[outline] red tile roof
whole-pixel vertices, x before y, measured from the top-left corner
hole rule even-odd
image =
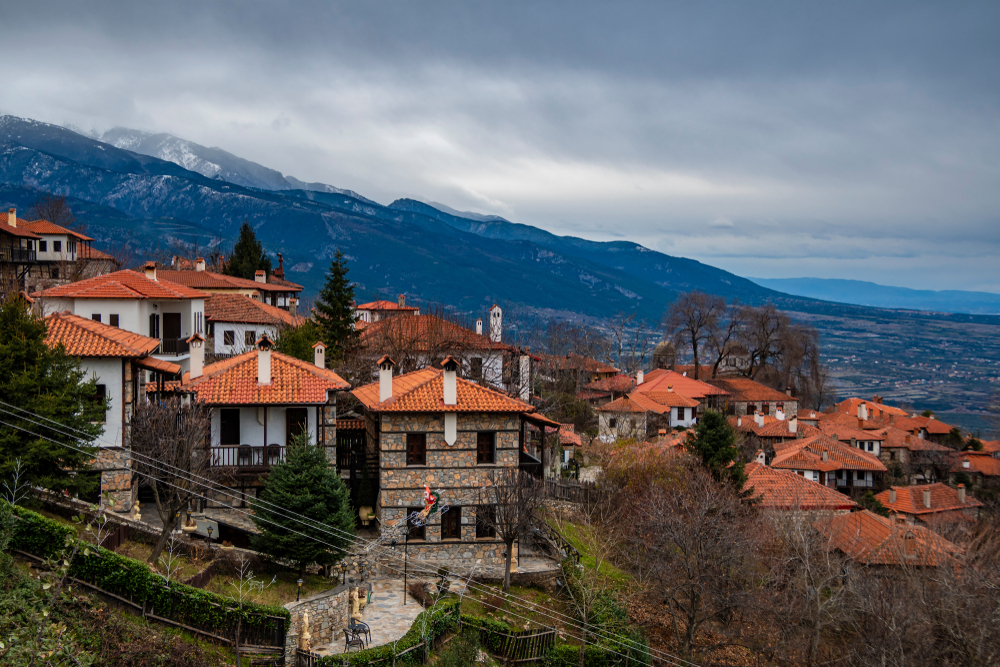
[[[411,312],[419,310],[419,307],[407,306],[401,306],[396,302],[388,300],[377,300],[372,302],[356,305],[355,310],[391,311],[402,311]]]
[[[767,438],[781,438],[790,439],[799,437],[800,432],[804,437],[820,434],[819,430],[807,424],[797,421],[795,434],[789,430],[789,422],[785,420],[779,420],[775,417],[770,415],[763,415],[763,426],[758,426],[753,415],[743,415],[741,416],[729,416],[728,420],[731,426],[738,431],[752,434],[758,437]]]
[[[937,566],[951,562],[962,551],[959,547],[923,527],[897,524],[890,519],[863,510],[848,514],[825,518],[813,524],[829,541],[829,548],[837,550],[860,562],[871,565],[908,565]]]
[[[304,287],[282,281],[280,285],[272,282],[260,282],[208,271],[157,269],[158,277],[192,288],[210,290],[214,289],[237,290],[253,290],[265,292],[276,292],[301,291]]]
[[[258,385],[258,350],[252,350],[242,354],[204,367],[202,376],[191,381],[189,372],[185,373],[181,382],[170,382],[165,385],[166,391],[196,394],[198,400],[210,405],[278,405],[325,404],[328,399],[328,392],[347,389],[350,385],[334,372],[271,350],[271,383],[267,385]],[[147,391],[155,390],[154,385],[147,385]]]
[[[461,378],[456,378],[456,405],[445,405],[443,401],[443,373],[440,369],[426,368],[421,370],[393,377],[393,396],[384,402],[379,401],[380,383],[376,382],[355,389],[352,394],[371,411],[384,413],[465,412],[512,412],[529,413],[534,411],[534,407],[495,391]]]
[[[884,436],[877,431],[866,431],[838,420],[823,420],[818,423],[818,427],[821,432],[828,436],[844,442],[848,442],[853,438],[858,441],[880,441],[884,440]]]
[[[917,416],[912,418],[912,421],[932,435],[947,435],[954,427],[931,417]]]
[[[563,446],[581,446],[582,444],[581,436],[575,432],[575,428],[573,424],[561,424],[559,430],[560,441]]]
[[[359,336],[361,344],[366,347],[374,347],[377,353],[381,353],[380,348],[388,344],[391,348],[411,351],[476,350],[497,351],[514,349],[505,344],[492,342],[489,338],[433,315],[418,315],[407,317],[392,317],[368,324],[361,330]]]
[[[667,408],[647,398],[640,394],[634,396],[625,396],[595,408],[598,412],[639,414],[640,413],[651,412],[662,414]]]
[[[135,358],[144,357],[156,350],[160,344],[160,340],[150,338],[99,322],[74,315],[68,312],[59,312],[44,318],[47,327],[45,342],[50,348],[62,344],[68,355],[79,357],[112,357]]]
[[[993,441],[981,441],[983,445],[983,452],[985,452],[994,455],[1000,451],[1000,440]]]
[[[102,251],[94,248],[90,245],[84,244],[78,248],[77,256],[81,259],[100,260],[108,260],[113,261],[117,265],[119,264],[113,256]]]
[[[657,373],[654,377],[652,374],[645,376],[644,382],[636,387],[635,392],[646,393],[660,391],[667,391],[671,386],[673,391],[687,397],[699,400],[708,396],[727,395],[726,391],[710,384],[705,383],[669,370],[665,370],[661,373]]]
[[[875,455],[847,445],[823,435],[815,435],[774,446],[777,454],[771,463],[772,467],[788,469],[828,471],[835,470],[848,470],[885,472],[886,468]],[[827,452],[827,461],[822,460],[823,451]]]
[[[765,509],[796,510],[849,510],[857,507],[857,503],[835,490],[790,471],[772,468],[755,462],[750,462],[744,467],[748,478],[743,491],[753,489],[752,497],[759,499],[759,506]]]
[[[51,235],[56,234],[72,236],[83,241],[93,241],[92,238],[83,234],[55,224],[44,219],[40,219],[26,223],[25,226],[29,231],[39,235]]]
[[[906,417],[909,413],[902,409],[897,407],[855,397],[846,399],[835,405],[833,411],[837,413],[847,414],[856,418],[857,414],[858,406],[862,404],[866,404],[870,420],[880,418],[884,415],[893,415],[897,417]]]
[[[949,453],[955,451],[947,447],[934,443],[928,440],[922,439],[915,435],[907,431],[894,427],[889,427],[879,431],[884,439],[880,447],[884,449],[898,449],[902,448],[912,451],[933,451],[945,453]]]
[[[610,392],[622,393],[631,391],[635,385],[635,381],[631,376],[620,374],[614,376],[590,382],[583,387],[583,390]]]
[[[41,237],[30,231],[27,227],[28,222],[20,218],[17,218],[17,227],[11,227],[8,223],[9,219],[9,215],[0,212],[0,233],[4,233],[23,238],[36,239],[40,239]]]
[[[733,377],[717,378],[705,380],[710,384],[723,390],[731,396],[733,401],[748,402],[797,402],[795,398],[787,395],[783,392],[771,388],[747,378]]]
[[[967,494],[965,503],[959,503],[958,490],[942,483],[924,485],[900,487],[891,487],[896,493],[896,503],[890,502],[891,494],[890,490],[883,491],[875,496],[887,509],[907,514],[921,515],[980,507],[984,504]],[[930,504],[931,508],[927,508],[924,503],[924,494],[927,490],[931,492]]]
[[[123,270],[51,288],[43,291],[40,295],[51,298],[63,297],[68,298],[120,299],[155,299],[159,300],[182,299],[207,299],[209,294],[165,280],[153,280],[138,272],[130,270]]]
[[[699,401],[695,399],[686,397],[679,393],[672,391],[654,391],[642,393],[633,392],[634,398],[638,400],[646,399],[664,407],[682,407],[693,408],[699,406]]]
[[[993,477],[1000,476],[1000,459],[993,458],[989,453],[983,452],[964,452],[955,454],[955,461],[951,469],[952,473],[980,474],[987,477]],[[964,466],[966,461],[969,463],[968,467]]]
[[[610,374],[615,374],[619,373],[619,369],[598,360],[574,353],[566,355],[561,355],[539,354],[542,363],[547,367],[559,370],[577,370],[587,373]]]
[[[205,301],[205,316],[209,322],[230,322],[260,324],[281,325],[296,327],[302,324],[306,318],[294,316],[288,311],[256,300],[242,294],[215,294]]]

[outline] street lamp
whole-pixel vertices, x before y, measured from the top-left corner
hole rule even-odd
[[[298,587],[297,590],[296,603],[297,601],[298,603],[300,594],[301,588],[304,582],[302,578],[298,578],[296,583]]]
[[[209,525],[207,528],[209,546],[211,546],[212,541],[212,537],[213,527]]]

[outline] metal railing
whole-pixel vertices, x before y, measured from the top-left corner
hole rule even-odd
[[[285,461],[287,447],[273,444],[266,446],[254,446],[248,445],[212,447],[210,450],[211,454],[211,465],[217,467],[254,468],[267,468]]]

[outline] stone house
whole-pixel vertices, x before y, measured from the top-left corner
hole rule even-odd
[[[241,294],[214,294],[205,301],[205,315],[207,323],[207,333],[211,348],[208,353],[218,355],[229,355],[238,354],[254,348],[257,341],[262,335],[276,341],[281,329],[288,327],[293,328],[303,324],[305,318],[294,315],[287,310],[263,302]]]
[[[0,288],[6,291],[23,290],[29,287],[26,276],[37,264],[38,243],[41,237],[26,229],[27,221],[17,218],[16,209],[11,208],[6,217],[0,217]]]
[[[654,438],[663,430],[693,426],[697,420],[699,401],[676,393],[669,386],[666,391],[661,391],[643,393],[635,392],[596,408],[598,415],[598,436],[601,441],[608,443],[623,439],[638,439],[642,440]]]
[[[939,473],[945,473],[951,465],[951,457],[955,450],[945,447],[893,426],[877,431],[883,438],[880,449],[880,459],[890,468],[894,468],[894,464],[898,464],[907,476],[910,484],[924,484],[938,481]]]
[[[101,490],[110,494],[118,508],[129,508],[134,500],[134,490],[128,452],[124,447],[124,429],[131,417],[135,404],[145,396],[143,370],[174,376],[180,373],[180,366],[149,356],[159,347],[160,341],[89,319],[65,312],[52,314],[44,319],[47,327],[45,343],[51,347],[62,345],[68,355],[78,358],[82,369],[88,378],[97,378],[96,400],[107,400],[107,408],[102,424],[103,432],[95,444],[100,448],[96,468],[101,470]]]
[[[868,489],[875,486],[877,480],[886,472],[886,468],[875,455],[850,446],[823,435],[816,435],[793,440],[775,445],[775,455],[770,465],[775,468],[789,470],[824,485],[846,492],[856,488]]]
[[[480,562],[493,565],[503,563],[503,543],[477,517],[490,509],[478,506],[478,493],[494,469],[520,467],[526,419],[533,416],[533,406],[458,376],[459,361],[448,356],[438,368],[427,368],[394,377],[395,362],[387,356],[378,361],[379,381],[353,390],[363,412],[369,460],[377,464],[377,496],[373,510],[382,531],[423,508],[424,486],[440,493],[440,502],[450,507],[444,514],[433,515],[426,526],[408,525],[405,538],[411,555],[429,560]]]
[[[758,461],[752,461],[745,466],[747,478],[743,491],[749,491],[760,509],[786,511],[847,513],[857,508],[857,503],[837,491],[794,472],[770,467]]]
[[[876,495],[876,499],[880,501],[887,509],[901,517],[910,525],[922,525],[938,531],[958,525],[969,525],[978,520],[983,503],[968,495],[963,484],[959,484],[956,489],[942,483],[935,483],[915,486],[893,487]]]
[[[355,305],[355,313],[357,320],[356,327],[360,329],[367,325],[387,318],[401,316],[416,316],[420,315],[419,308],[412,306],[406,306],[405,295],[400,294],[397,301],[381,300]]]
[[[766,415],[776,415],[779,411],[786,415],[798,415],[798,401],[788,393],[781,392],[749,379],[740,377],[710,378],[705,382],[725,392],[726,396],[720,407],[725,414],[734,415],[752,415],[756,412]]]
[[[657,369],[648,373],[642,374],[637,374],[635,387],[633,393],[673,392],[682,396],[698,401],[701,411],[708,409],[723,411],[729,398],[727,391],[710,384],[671,370]]]

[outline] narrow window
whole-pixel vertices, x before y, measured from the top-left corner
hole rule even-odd
[[[94,402],[102,407],[105,411],[102,411],[100,422],[104,423],[106,421],[106,409],[104,406],[107,394],[106,385],[102,384],[98,384],[95,389]]]
[[[477,464],[495,464],[495,438],[496,434],[493,432],[479,432],[477,435]]]
[[[245,345],[249,347],[254,347],[256,340],[256,332],[253,330],[246,330],[245,333]]]
[[[59,279],[60,274],[59,269],[58,267],[51,267],[50,270],[50,278],[53,279]]]
[[[747,403],[746,410],[746,414],[748,415],[752,415],[754,414],[756,410],[756,406],[755,405],[751,403]]]
[[[697,413],[698,407],[693,407],[695,408],[691,408],[690,419],[694,420],[697,419]]]
[[[119,318],[119,314],[110,314],[109,318],[109,322],[111,326],[118,328],[120,320]]]
[[[492,524],[494,513],[492,506],[478,506],[476,509],[476,538],[495,538],[496,534]]]
[[[763,415],[769,415],[770,409],[770,404],[766,403],[762,405],[761,411]]]
[[[448,511],[441,515],[441,540],[452,539],[461,539],[461,507],[452,506]]]
[[[424,541],[426,538],[426,526],[422,525],[418,526],[413,524],[408,518],[409,527],[406,538],[407,541]],[[412,507],[407,509],[407,517],[412,516],[415,512],[418,513],[422,511],[424,507]]]
[[[62,251],[62,242],[60,241],[53,241],[53,252],[54,252],[58,253]]]
[[[230,330],[225,330],[223,333],[224,340],[224,344],[228,346],[234,345],[235,341],[235,335],[234,331]]]
[[[97,322],[101,322],[102,320],[102,315],[98,313],[96,314],[92,314],[92,320]]]
[[[477,381],[482,382],[483,378],[483,362],[482,358],[475,357],[470,359],[470,378]]]
[[[608,421],[608,426],[611,430],[617,427],[617,418],[610,418]]]
[[[42,252],[47,252],[47,241],[45,240],[40,240],[39,243],[39,251]]]
[[[224,446],[229,445],[240,445],[240,409],[222,409],[220,412],[220,444]]]
[[[426,434],[418,433],[409,433],[406,440],[407,450],[406,465],[410,466],[415,465],[426,465]]]

